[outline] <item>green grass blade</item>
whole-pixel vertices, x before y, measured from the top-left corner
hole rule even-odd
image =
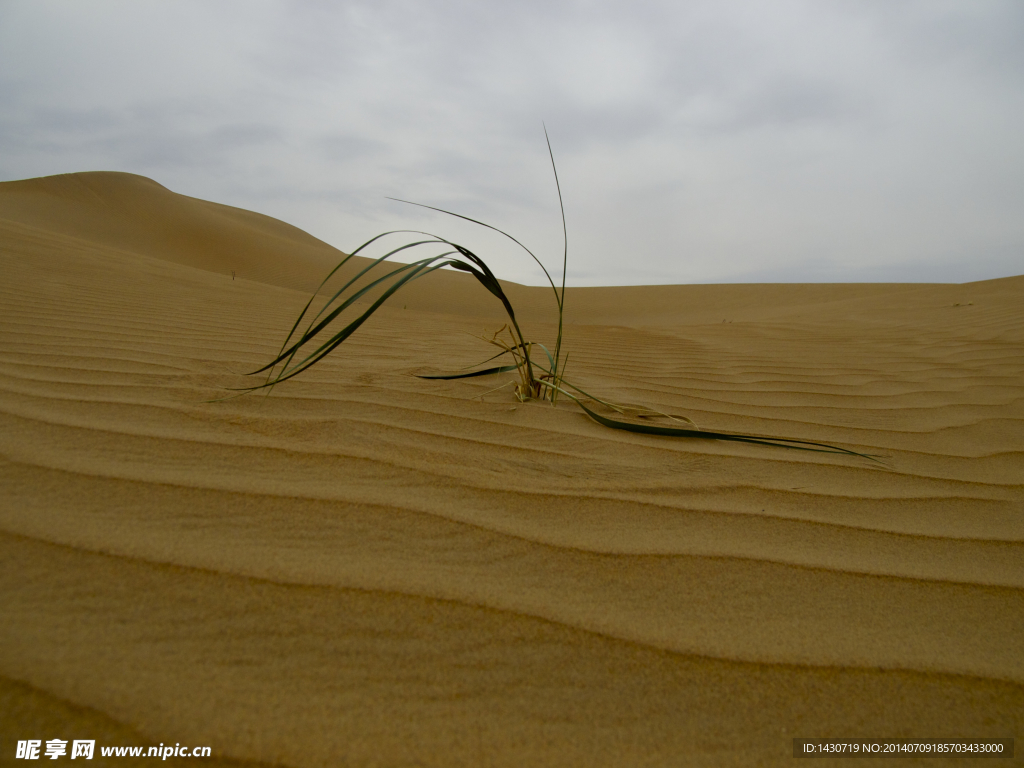
[[[559,320],[554,359],[552,366],[552,376],[557,380],[559,376],[559,365],[563,332],[563,323],[567,265],[567,227],[563,201],[557,171],[549,137],[544,124],[544,131],[557,189],[563,226],[563,271],[561,293],[558,299]],[[557,390],[553,390],[552,395],[552,403],[554,403],[557,396]]]
[[[265,370],[271,369],[284,360],[286,365],[298,350],[321,331],[357,300],[370,290],[388,279],[408,270],[414,269],[444,256],[432,257],[408,265],[404,265],[365,286],[343,302],[316,325],[311,325],[293,346],[284,350],[270,363],[264,367],[251,372],[253,374],[260,373]],[[329,306],[339,297],[340,291],[325,306]],[[313,321],[314,324],[324,310],[322,310]]]
[[[877,457],[837,446],[805,440],[709,431],[624,422],[605,417],[588,408],[581,400],[562,389],[562,393],[574,401],[590,417],[599,424],[611,428],[641,434],[670,437],[697,438],[746,443],[823,453],[839,454],[859,457],[878,463]],[[548,386],[547,382],[541,382]]]
[[[418,264],[417,268],[397,281],[384,292],[366,311],[299,363],[284,371],[272,379],[271,383],[239,389],[245,391],[252,391],[277,384],[293,377],[306,370],[340,345],[353,333],[393,294],[411,280],[419,278],[448,264],[450,262],[442,262],[437,264]],[[406,271],[406,267],[395,272]]]
[[[855,456],[879,463],[876,457],[833,445],[804,440],[732,433],[718,432],[623,422],[605,417],[589,408],[578,398],[563,389],[561,393],[571,399],[591,418],[598,423],[609,428],[647,435],[718,440],[763,445],[815,452]],[[553,386],[543,382],[546,386]]]
[[[540,266],[547,278],[553,290],[557,301],[560,303],[557,287],[547,270],[537,256],[516,238],[509,234],[493,226],[467,216],[436,207],[392,197],[387,197],[387,199],[431,210],[468,221],[496,232],[504,236],[513,242],[525,251]]]
[[[292,327],[281,348],[278,358],[280,360],[281,356],[315,298],[331,278],[353,257],[372,243],[388,235],[407,231],[403,229],[379,234],[361,245],[350,254],[346,255],[328,274],[313,293]],[[350,285],[370,268],[365,269],[344,287],[336,293],[334,297],[325,304],[325,308]],[[317,317],[324,312],[322,308]]]
[[[418,375],[417,378],[432,380],[450,380],[470,378],[507,372],[515,371],[519,369],[519,365],[504,365],[467,373],[432,375]]]

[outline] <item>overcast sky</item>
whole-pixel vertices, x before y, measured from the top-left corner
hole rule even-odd
[[[569,222],[569,285],[729,282],[913,281],[958,282],[1024,274],[1024,1],[828,2],[824,0],[752,2],[369,1],[343,2],[60,2],[0,0],[0,181],[93,169],[125,171],[150,177],[176,192],[258,211],[285,220],[346,251],[386,228],[425,228],[477,248],[501,277],[535,285],[544,279],[533,263],[480,230],[385,199],[392,195],[458,211],[507,229],[558,270],[562,249],[558,203],[541,122],[549,129]]]

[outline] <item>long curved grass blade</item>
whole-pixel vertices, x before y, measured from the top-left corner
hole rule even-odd
[[[314,318],[313,323],[317,321],[326,309],[362,277],[375,267],[391,256],[402,251],[420,246],[444,243],[453,247],[457,251],[451,251],[403,266],[363,287],[335,309],[317,325],[312,325],[292,347],[287,347],[299,323],[312,302],[312,297],[296,322],[277,357],[267,365],[251,373],[258,373],[269,370],[268,378],[272,377],[274,368],[282,362],[288,367],[298,349],[335,319],[341,312],[374,287],[408,269],[413,269],[453,254],[458,253],[473,262],[478,268],[453,260],[446,261],[437,267],[450,266],[469,272],[494,295],[501,300],[517,331],[521,335],[513,308],[501,288],[499,283],[484,261],[467,249],[430,233],[417,232],[429,236],[431,240],[408,243],[390,251],[366,267],[339,289]],[[397,230],[376,236],[356,250],[354,254],[385,235],[401,232],[416,232],[409,230]],[[327,279],[341,267],[340,263],[330,274]],[[416,278],[425,274],[416,269]],[[401,287],[407,281],[403,280],[397,287]]]
[[[549,272],[537,256],[514,236],[494,226],[467,216],[436,207],[392,197],[386,198],[399,202],[438,212],[473,223],[501,234],[523,249],[541,268],[552,287],[559,313],[559,320],[555,355],[552,364],[552,376],[557,380],[559,376],[559,363],[563,332],[564,303],[567,268],[567,228],[563,200],[552,148],[546,126],[542,123],[556,184],[563,227],[563,271],[561,293],[557,288]],[[486,287],[503,301],[522,342],[523,338],[510,305],[504,297],[504,292],[499,293],[485,283]],[[527,380],[533,382],[533,376],[529,350],[525,354],[527,365]],[[557,390],[552,395],[552,404],[557,400]]]
[[[335,348],[368,319],[385,301],[407,282],[444,266],[443,262],[429,267],[430,262],[421,262],[395,271],[368,286],[362,291],[358,292],[336,309],[316,327],[306,340],[310,339],[321,331],[359,296],[377,284],[406,270],[410,267],[416,266],[408,275],[399,280],[384,292],[371,306],[366,312],[350,324],[302,361],[296,365],[305,368],[317,361]]]
[[[624,422],[605,417],[589,408],[579,399],[567,392],[562,393],[571,399],[590,417],[599,424],[610,428],[642,434],[671,437],[698,438],[747,443],[815,452],[848,455],[867,459],[880,464],[877,458],[871,455],[832,445],[805,440],[709,431]]]
[[[276,358],[264,367],[251,372],[253,374],[260,373],[265,370],[271,369],[284,360],[292,358],[298,349],[319,333],[343,311],[373,288],[390,278],[410,269],[414,269],[426,263],[433,261],[434,257],[403,266],[372,282],[358,291],[333,310],[330,314],[316,325],[311,324],[307,330],[293,346],[283,350]],[[358,276],[351,281],[331,299],[314,319],[314,324],[328,306],[336,300],[344,290],[368,270],[364,270]]]
[[[483,365],[510,353],[510,350],[504,350],[484,360],[477,363],[466,366],[461,370],[467,370],[471,368],[475,368],[480,365]],[[483,337],[477,337],[486,341],[488,340]]]
[[[276,359],[278,363],[283,357],[284,351],[313,301],[327,283],[349,260],[374,242],[388,235],[403,232],[412,232],[405,230],[398,230],[379,234],[361,245],[350,254],[346,255],[328,274],[313,293],[289,332]],[[364,269],[344,286],[325,304],[316,317],[318,318],[329,305],[335,300],[350,286],[364,274],[383,260],[383,257]],[[417,233],[434,237],[428,233]],[[384,258],[394,254],[389,252]],[[268,376],[268,381],[272,373],[272,369]]]
[[[251,391],[273,386],[303,372],[326,356],[350,336],[392,295],[407,283],[445,266],[449,266],[470,273],[491,293],[502,302],[519,338],[516,347],[526,350],[530,347],[525,343],[511,304],[498,281],[485,262],[469,249],[429,233],[420,233],[432,238],[402,245],[388,252],[363,269],[332,296],[313,319],[304,333],[289,347],[299,325],[311,306],[312,297],[293,326],[280,352],[270,363],[252,372],[256,374],[268,371],[268,377],[264,384],[252,387],[241,388],[237,391]],[[362,277],[389,257],[402,251],[420,246],[444,244],[456,249],[402,266],[360,288],[324,315],[327,310]],[[374,288],[390,280],[394,281],[366,311],[300,361],[293,362],[300,349],[315,338],[357,300]],[[351,256],[385,235],[411,230],[397,230],[374,237],[343,260],[321,284],[321,288]],[[455,254],[460,255],[471,263],[446,258]],[[528,353],[524,355],[527,370],[531,371]],[[506,370],[518,370],[519,365],[508,367],[498,366]],[[282,364],[283,368],[275,374],[276,367]],[[527,376],[532,382],[532,372]]]
[[[277,356],[271,363],[257,370],[250,373],[253,374],[268,370],[268,383],[273,374],[273,370],[277,364],[284,360],[287,367],[301,343],[297,344],[288,351],[288,344],[309,308],[319,292],[327,283],[334,274],[357,253],[371,243],[390,233],[384,233],[373,238],[365,243],[343,259],[325,278],[314,292],[292,327]],[[417,244],[409,244],[387,254],[366,267],[334,294],[325,304],[313,319],[313,324],[332,303],[338,299],[340,295],[371,269],[394,253],[409,247],[413,247]],[[310,334],[308,328],[304,337],[308,338]]]
[[[661,436],[698,438],[740,442],[818,452],[850,455],[877,461],[873,456],[832,445],[803,440],[718,432],[622,422],[604,417],[588,408],[582,402],[576,403],[594,420],[607,427],[636,433]]]
[[[417,375],[417,378],[432,380],[450,380],[470,378],[501,373],[514,371],[518,370],[520,366],[516,365],[507,365],[505,366],[499,366],[477,371],[466,373],[434,375]]]
[[[563,225],[563,271],[561,292],[558,303],[559,315],[559,320],[555,351],[551,374],[556,381],[560,378],[559,365],[563,331],[563,322],[567,267],[567,228],[563,201],[552,148],[546,128],[542,123],[556,184],[556,188],[559,200],[561,217]],[[552,393],[552,405],[556,402],[558,392],[555,389]]]
[[[528,380],[532,382],[534,378],[529,353],[529,346],[526,342],[517,321],[511,304],[494,275],[482,260],[466,248],[453,244],[460,252],[464,256],[480,266],[480,270],[464,263],[452,261],[450,265],[457,269],[468,272],[474,275],[478,281],[502,302],[518,337],[519,341],[518,346],[524,349],[524,356],[526,364],[526,375]]]
[[[250,373],[268,372],[267,384],[271,384],[274,368],[282,361],[287,369],[298,349],[362,295],[389,277],[420,263],[444,257],[458,252],[482,266],[483,271],[469,270],[493,293],[500,298],[508,311],[512,313],[511,305],[501,290],[497,280],[479,257],[458,245],[431,233],[414,230],[392,230],[378,235],[365,242],[342,260],[321,283],[309,300],[287,336],[278,354],[270,364]],[[316,296],[328,281],[348,260],[373,243],[388,235],[402,233],[427,235],[431,240],[408,243],[392,250],[370,263],[338,290],[324,305],[314,318],[303,338],[289,349],[288,344]],[[352,296],[314,329],[313,325],[340,296],[369,272],[384,261],[399,252],[420,246],[441,243],[454,247],[458,251],[450,251],[420,262],[405,266],[369,284]],[[445,265],[458,265],[454,261]]]
[[[560,299],[557,288],[546,268],[536,255],[517,239],[508,233],[493,226],[467,216],[443,209],[394,197],[385,197],[391,200],[435,211],[476,224],[496,232],[504,236],[513,242],[525,251],[540,266],[547,278],[555,294],[556,300],[560,303]]]
[[[285,381],[304,371],[319,361],[347,339],[353,333],[393,294],[411,280],[421,277],[446,265],[446,261],[428,266],[423,264],[388,288],[366,311],[302,361],[283,371],[273,378],[271,382],[252,387],[237,388],[241,391],[253,391]],[[296,344],[300,346],[310,339],[306,338]],[[267,368],[252,372],[258,373]],[[402,269],[395,272],[406,271]]]

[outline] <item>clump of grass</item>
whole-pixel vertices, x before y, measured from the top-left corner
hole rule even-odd
[[[656,436],[722,440],[855,456],[875,460],[872,456],[836,446],[798,439],[700,430],[690,419],[635,405],[617,404],[591,395],[564,378],[568,356],[562,349],[567,259],[567,230],[561,192],[551,145],[545,128],[545,135],[557,188],[563,227],[563,270],[560,290],[539,258],[512,235],[483,222],[447,210],[395,198],[390,199],[443,213],[498,232],[524,250],[542,269],[552,289],[558,311],[558,330],[553,354],[545,345],[525,338],[510,301],[487,264],[468,248],[433,234],[416,230],[392,230],[375,236],[348,255],[327,275],[297,318],[275,358],[249,375],[267,374],[263,383],[239,389],[242,393],[271,388],[306,371],[336,349],[367,321],[389,298],[407,284],[445,266],[471,274],[489,292],[502,303],[509,321],[487,341],[501,350],[479,366],[504,358],[510,362],[467,372],[419,376],[425,379],[452,380],[516,372],[514,391],[519,401],[538,400],[556,404],[560,395],[570,399],[596,422],[609,428]],[[337,290],[300,332],[300,328],[318,294],[351,259],[382,239],[401,234],[424,237],[404,243],[374,260]],[[393,255],[424,248],[443,251],[403,265],[371,280],[372,273]],[[328,331],[343,312],[376,288],[381,294],[359,316],[328,336]],[[665,419],[681,426],[649,423],[654,419]],[[621,417],[616,418],[596,412],[600,407]],[[364,277],[370,282],[356,288]],[[535,348],[544,353],[538,358]]]

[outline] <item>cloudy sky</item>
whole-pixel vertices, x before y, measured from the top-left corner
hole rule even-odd
[[[460,222],[385,199],[391,195],[447,208],[505,227],[556,269],[563,255],[558,201],[541,125],[546,123],[557,162],[569,231],[569,285],[707,282],[966,281],[1024,274],[1024,4],[1017,0],[683,2],[423,0],[328,2],[102,2],[0,0],[0,181],[93,169],[144,174],[177,192],[266,213],[289,222],[346,251],[386,228],[425,228],[477,248],[501,277],[539,285],[540,270],[496,238]]]

